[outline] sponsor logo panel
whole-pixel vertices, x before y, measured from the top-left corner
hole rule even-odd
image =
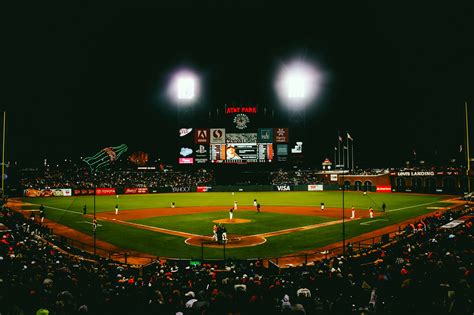
[[[209,138],[210,130],[208,129],[196,129],[195,132],[195,143],[198,144],[209,144]]]
[[[116,193],[116,189],[114,188],[96,188],[96,194],[99,195],[115,195]]]
[[[391,185],[378,185],[380,186],[376,186],[376,192],[392,192],[392,188]]]
[[[124,190],[124,194],[144,194],[148,193],[148,188],[144,187],[140,187],[136,188],[125,188]]]
[[[183,128],[179,129],[179,136],[182,137],[183,137],[189,134],[194,129],[190,128]]]
[[[226,139],[225,136],[226,136],[225,132],[225,128],[211,128],[210,131],[210,143],[213,144],[224,144]]]
[[[274,188],[273,189],[277,191],[291,191],[291,186],[287,185],[276,185],[272,187]]]
[[[191,190],[192,189],[188,186],[186,187],[172,187],[172,192],[190,192]]]
[[[197,190],[195,191],[200,192],[207,192],[213,189],[211,188],[213,187],[207,186],[197,186]]]
[[[308,191],[323,191],[323,185],[319,184],[315,185],[308,185]]]
[[[179,164],[194,164],[194,158],[190,157],[192,158],[179,158]]]

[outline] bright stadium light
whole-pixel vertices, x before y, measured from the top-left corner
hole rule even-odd
[[[275,88],[281,103],[294,108],[300,108],[312,102],[319,96],[324,79],[323,73],[316,66],[300,61],[295,61],[282,67],[277,76],[275,83]]]
[[[195,73],[190,70],[177,70],[171,77],[167,92],[169,98],[172,102],[180,104],[190,104],[196,101],[199,95],[199,78]]]
[[[177,86],[177,94],[178,99],[193,99],[195,95],[195,82],[193,78],[191,77],[182,77],[178,79]]]

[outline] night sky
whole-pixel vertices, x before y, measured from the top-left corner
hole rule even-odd
[[[270,1],[203,1],[199,6],[189,1],[175,1],[167,5],[126,7],[116,4],[107,6],[92,2],[88,6],[65,2],[49,7],[41,1],[31,7],[1,4],[0,105],[8,114],[7,158],[24,164],[90,155],[106,146],[126,143],[132,151],[142,150],[171,163],[176,161],[176,153],[171,148],[176,137],[176,108],[163,96],[170,73],[183,65],[195,69],[203,79],[203,96],[194,111],[206,115],[208,111],[227,103],[258,104],[285,114],[276,98],[273,84],[278,68],[294,58],[316,63],[328,74],[322,95],[306,109],[304,120],[310,140],[305,147],[305,156],[318,164],[326,157],[332,158],[338,132],[349,132],[355,140],[356,163],[363,167],[398,167],[411,158],[414,148],[418,158],[430,162],[459,158],[459,145],[464,142],[464,100],[474,107],[474,13],[472,6],[441,6],[410,3],[408,7],[374,2],[354,2],[308,6],[301,2],[288,1],[283,5],[275,5]]]

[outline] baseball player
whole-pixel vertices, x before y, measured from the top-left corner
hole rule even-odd
[[[214,224],[213,229],[213,235],[212,240],[214,241],[218,241],[217,232],[218,227],[216,226],[218,225]]]
[[[94,218],[92,223],[93,231],[94,233],[96,231],[97,225],[97,220],[98,219]]]
[[[44,207],[42,206],[41,205],[39,214],[40,218],[40,222],[43,223],[44,221],[45,216]]]
[[[229,219],[231,222],[233,218],[233,214],[234,208],[230,208],[229,213]]]
[[[350,219],[354,219],[355,217],[355,208],[352,204],[351,209],[351,215]]]
[[[321,202],[321,211],[324,212],[325,205],[324,202]]]
[[[257,199],[254,199],[253,203],[254,207],[257,207]]]
[[[171,204],[171,208],[175,208],[175,202],[172,202]]]
[[[370,206],[369,211],[370,218],[373,218],[374,216],[374,211],[372,207],[371,208]]]
[[[237,210],[237,201],[234,201],[234,210]]]
[[[118,215],[118,204],[116,204],[115,209],[115,215]]]
[[[226,244],[228,240],[227,237],[227,232],[225,226],[222,226],[222,241],[225,245]]]
[[[260,213],[260,207],[261,207],[259,203],[258,202],[256,207],[257,209],[257,213]]]
[[[382,209],[384,213],[386,209],[386,205],[384,201],[382,204]]]

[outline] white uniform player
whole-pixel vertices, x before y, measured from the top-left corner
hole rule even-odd
[[[234,210],[237,210],[237,201],[234,201]]]

